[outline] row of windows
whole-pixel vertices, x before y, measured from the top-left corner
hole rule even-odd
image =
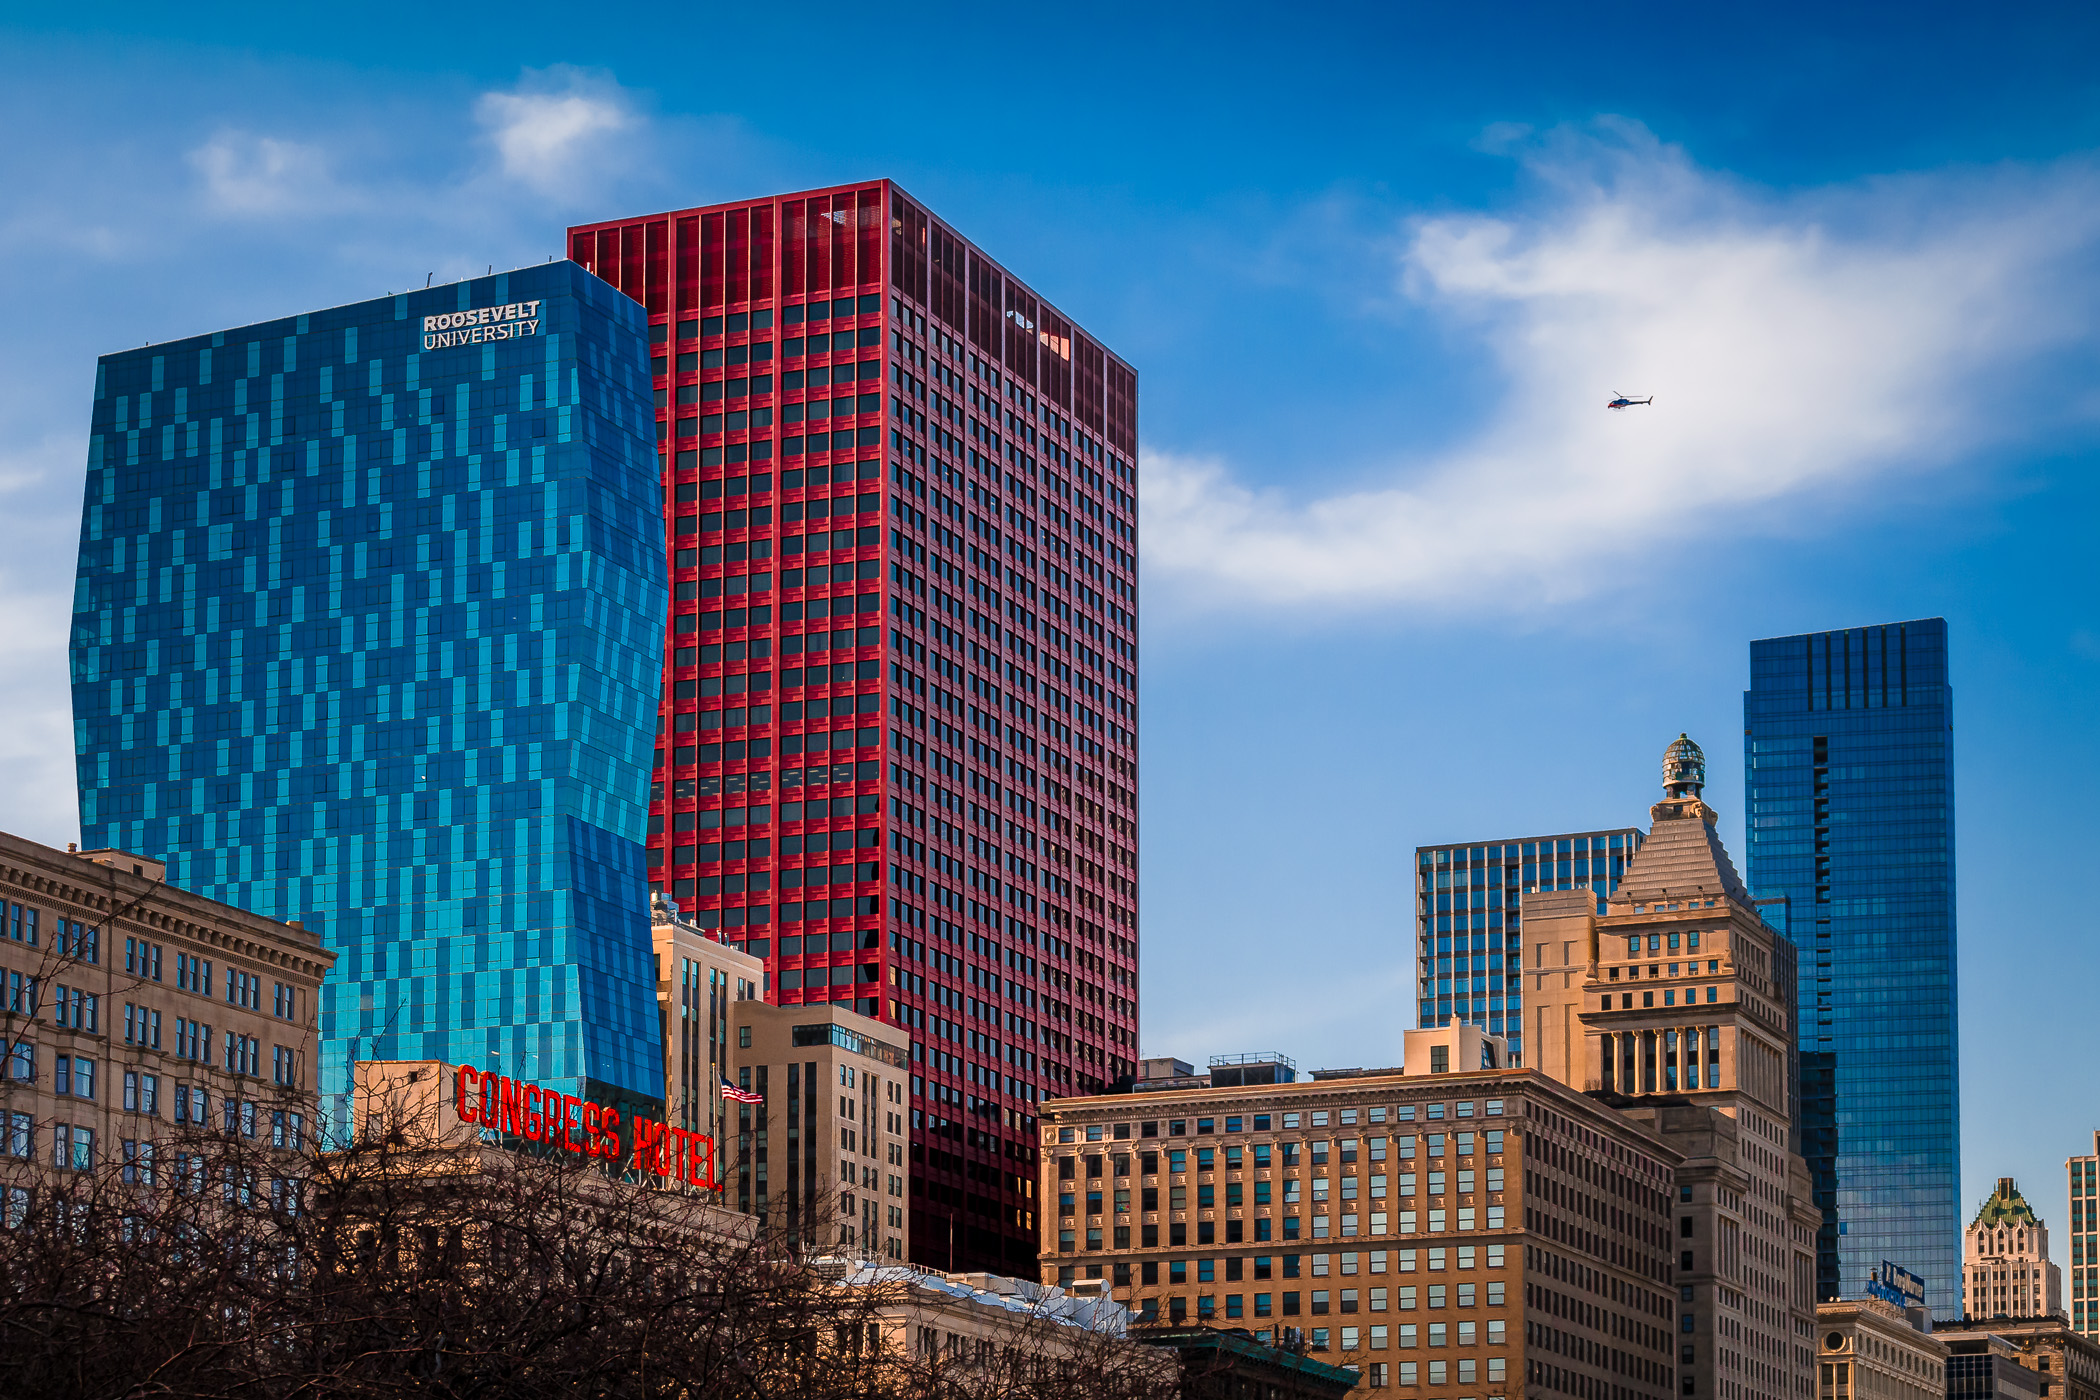
[[[176,1018],[173,1054],[211,1067],[216,1049],[223,1051],[223,1067],[232,1073],[259,1076],[261,1072],[261,1040],[227,1030],[222,1041],[215,1043],[211,1026]],[[61,1096],[94,1098],[96,1061],[92,1057],[61,1055],[55,1057],[54,1091]],[[126,1042],[160,1050],[161,1013],[126,1004]],[[37,1080],[37,1045],[28,1041],[17,1041],[6,1049],[5,1077],[17,1083],[32,1084]],[[272,1057],[272,1077],[279,1084],[298,1084],[300,1059],[292,1047],[274,1046]]]
[[[1678,994],[1676,989],[1664,989],[1662,1005],[1666,1007],[1678,1005]],[[1699,988],[1684,988],[1683,1004],[1689,1006],[1699,1001]],[[1712,1004],[1718,1002],[1718,987],[1708,985],[1705,989],[1705,1004]],[[1642,1007],[1647,1008],[1655,1007],[1657,993],[1653,991],[1642,992]],[[1619,1009],[1631,1009],[1633,1005],[1633,994],[1625,993],[1619,996]],[[1607,993],[1602,999],[1602,1010],[1613,1010],[1613,997]]]
[[[1120,1250],[1250,1243],[1288,1242],[1397,1235],[1437,1234],[1504,1229],[1507,1217],[1503,1205],[1478,1208],[1383,1211],[1310,1216],[1311,1234],[1305,1235],[1301,1216],[1283,1215],[1280,1236],[1270,1216],[1255,1216],[1251,1238],[1245,1233],[1245,1220],[1226,1219],[1221,1240],[1215,1220],[1198,1220],[1192,1241],[1187,1222],[1168,1222],[1163,1243],[1160,1225],[1148,1222],[1137,1227],[1116,1224],[1108,1235],[1100,1225],[1086,1227],[1086,1252],[1096,1252],[1106,1247]],[[1065,1229],[1059,1233],[1059,1253],[1074,1253],[1079,1249],[1075,1230]]]
[[[1423,1121],[1475,1118],[1476,1102],[1463,1101],[1452,1104],[1441,1103],[1307,1111],[1165,1120],[1166,1137],[1272,1131],[1275,1123],[1283,1130],[1318,1127],[1381,1124],[1390,1121],[1417,1122],[1418,1108]],[[1058,1129],[1058,1143],[1117,1141],[1131,1139],[1134,1126],[1139,1138],[1161,1137],[1161,1120],[1139,1122],[1098,1123]],[[1479,1104],[1480,1116],[1500,1117],[1504,1112],[1504,1099],[1489,1099]]]
[[[50,1126],[53,1143],[52,1165],[88,1171],[95,1165],[93,1128],[56,1122]],[[27,1112],[11,1111],[0,1125],[0,1153],[22,1161],[36,1156],[37,1121]],[[256,1103],[223,1097],[221,1130],[228,1136],[257,1138],[262,1115]],[[176,1086],[174,1122],[206,1128],[213,1123],[206,1090],[189,1086]],[[274,1147],[297,1151],[304,1146],[304,1114],[295,1111],[271,1110],[268,1116],[270,1141]],[[151,1183],[155,1144],[148,1140],[128,1139],[123,1141],[127,1182]],[[145,1114],[156,1114],[158,1084],[155,1076],[127,1074],[126,1107]]]
[[[1455,1172],[1455,1188],[1448,1172],[1399,1172],[1394,1186],[1399,1197],[1414,1197],[1419,1184],[1430,1196],[1442,1196],[1451,1186],[1461,1195],[1473,1194],[1477,1188],[1492,1193],[1505,1190],[1505,1170],[1497,1165],[1479,1173],[1469,1168]],[[1359,1199],[1360,1182],[1370,1200],[1385,1199],[1389,1187],[1388,1174],[1381,1173],[1362,1178],[1352,1175],[1333,1179],[1340,1182],[1339,1200],[1349,1203]],[[1303,1180],[1293,1176],[1282,1181],[1281,1204],[1295,1205],[1305,1198]],[[1153,1186],[1138,1188],[1138,1210],[1149,1214],[1161,1209],[1160,1188]],[[1316,1208],[1327,1204],[1331,1194],[1330,1177],[1310,1178],[1310,1201]],[[1198,1183],[1193,1200],[1197,1209],[1210,1209],[1218,1204],[1216,1184]],[[1177,1211],[1189,1209],[1189,1187],[1177,1184],[1167,1188],[1167,1209]],[[1258,1207],[1273,1204],[1275,1183],[1261,1179],[1253,1183],[1252,1202]],[[1244,1182],[1225,1182],[1223,1203],[1228,1208],[1246,1205]],[[1118,1215],[1131,1212],[1131,1188],[1116,1188],[1112,1208]],[[1104,1192],[1097,1188],[1086,1194],[1086,1215],[1103,1214]],[[1060,1214],[1074,1214],[1076,1193],[1067,1192],[1060,1197]]]
[[[1059,1157],[1059,1179],[1072,1180],[1083,1162],[1087,1178],[1101,1178],[1107,1165],[1118,1178],[1129,1176],[1134,1156],[1139,1176],[1157,1176],[1163,1159],[1170,1175],[1187,1172],[1192,1151],[1197,1172],[1211,1172],[1221,1163],[1227,1171],[1236,1171],[1248,1164],[1265,1171],[1275,1162],[1290,1170],[1299,1166],[1302,1152],[1313,1167],[1326,1167],[1332,1157],[1344,1165],[1358,1162],[1359,1138],[1334,1139],[1332,1155],[1328,1139],[1316,1140],[1200,1148]],[[1428,1157],[1444,1157],[1448,1146],[1453,1156],[1471,1156],[1478,1146],[1490,1155],[1503,1153],[1505,1132],[1498,1129],[1479,1134],[1469,1131],[1394,1136],[1391,1141],[1399,1159],[1414,1159],[1418,1142]],[[1381,1135],[1361,1139],[1362,1149],[1371,1163],[1387,1160],[1387,1139]]]

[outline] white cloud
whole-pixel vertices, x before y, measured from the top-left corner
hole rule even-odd
[[[630,135],[641,123],[626,94],[613,80],[559,67],[544,73],[528,73],[517,91],[484,93],[477,104],[476,115],[496,151],[502,174],[545,196],[574,195],[603,175],[607,164],[620,165],[615,137]]]
[[[206,200],[214,210],[225,215],[253,217],[324,212],[341,204],[344,196],[332,179],[326,154],[320,147],[285,139],[238,131],[222,131],[186,156],[202,178]]]
[[[1629,559],[1695,564],[1700,541],[1752,524],[1781,501],[1856,485],[1881,473],[1938,468],[1992,435],[1991,384],[2035,352],[2081,333],[2081,320],[2054,283],[2068,255],[2092,244],[2100,219],[2087,172],[1917,179],[1783,197],[1755,192],[1703,170],[1631,125],[1616,123],[1542,144],[1528,159],[1542,193],[1521,215],[1429,217],[1411,224],[1398,250],[1401,292],[1478,342],[1503,379],[1500,408],[1457,446],[1389,466],[1390,483],[1312,500],[1242,482],[1232,464],[1149,446],[1143,504],[1147,565],[1164,581],[1262,601],[1521,603],[1585,593],[1629,577]],[[1605,412],[1604,401],[1613,390],[1658,397],[1655,407]]]
[[[67,651],[72,613],[72,549],[63,546],[49,554],[14,553],[0,565],[0,716],[0,790],[10,794],[3,820],[8,831],[55,845],[78,837],[78,823]],[[0,446],[0,504],[23,534],[58,543],[77,539],[78,480],[85,458],[85,442],[80,434],[53,433],[21,446]],[[54,486],[72,482],[73,512],[46,504]]]

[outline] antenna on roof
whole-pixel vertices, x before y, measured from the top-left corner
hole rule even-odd
[[[431,281],[434,276],[434,272],[426,274],[426,289],[430,286]]]

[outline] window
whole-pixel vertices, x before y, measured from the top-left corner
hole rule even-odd
[[[95,1062],[89,1058],[60,1056],[56,1060],[54,1087],[57,1094],[90,1099],[95,1098]]]
[[[53,1166],[81,1171],[91,1170],[94,1165],[94,1129],[87,1127],[58,1124],[53,1126]]]
[[[127,1070],[124,1077],[123,1104],[126,1111],[157,1116],[159,1079],[156,1075]]]

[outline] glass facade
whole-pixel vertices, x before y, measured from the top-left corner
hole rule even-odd
[[[1594,889],[1601,914],[1605,898],[1618,887],[1629,857],[1639,850],[1646,834],[1636,827],[1471,845],[1417,847],[1419,1026],[1436,1027],[1453,1018],[1507,1038],[1513,1062],[1523,1064],[1521,896],[1543,890]]]
[[[1797,947],[1802,1096],[1801,1152],[1811,1168],[1824,1221],[1818,1244],[1819,1297],[1849,1296],[1887,1259],[1924,1276],[1931,1307],[1945,1315],[1960,1311],[1959,1111],[1951,704],[1945,620],[1928,619],[1752,642],[1750,688],[1744,696],[1749,885],[1759,899],[1784,898],[1786,923]]]
[[[700,924],[768,962],[767,998],[781,1006],[836,1002],[911,1031],[912,1260],[945,1268],[1032,1273],[1040,1229],[1032,1186],[1038,1102],[1108,1087],[1137,1062],[1137,374],[1041,296],[891,183],[879,180],[571,228],[570,254],[645,307],[654,344],[662,506],[671,552],[667,672],[648,841],[652,882]]]
[[[2100,1338],[2100,1133],[2094,1135],[2094,1153],[2067,1159],[2070,1234],[2070,1289],[2066,1303],[2074,1330],[2089,1338]]]
[[[596,278],[566,261],[111,355],[97,373],[71,659],[83,830],[87,843],[165,856],[171,883],[269,916],[302,920],[342,955],[322,992],[321,1088],[339,1115],[354,1059],[437,1059],[476,1065],[609,1101],[661,1101],[663,1076],[644,850],[666,595],[644,315]]]

